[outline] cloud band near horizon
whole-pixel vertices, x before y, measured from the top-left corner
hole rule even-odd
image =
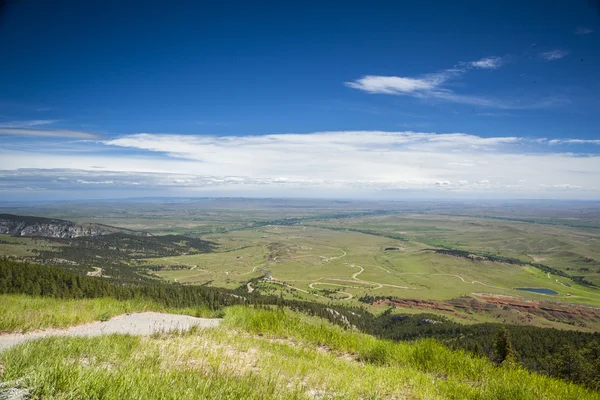
[[[398,191],[410,191],[431,197],[497,195],[503,196],[553,198],[600,198],[600,155],[571,153],[579,145],[600,145],[598,140],[566,139],[537,139],[518,137],[483,137],[461,133],[444,134],[413,132],[347,131],[343,132],[318,132],[310,134],[275,134],[251,136],[211,136],[138,133],[104,141],[87,141],[56,149],[49,144],[27,149],[0,149],[0,191],[8,192],[26,188],[30,191],[78,191],[105,190],[132,194],[140,190],[171,190],[190,194],[216,190],[241,195],[248,191],[278,195],[297,190],[309,197],[318,197],[333,189],[359,196],[375,197]]]

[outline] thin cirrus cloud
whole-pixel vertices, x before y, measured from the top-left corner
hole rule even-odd
[[[92,133],[80,131],[53,129],[41,129],[8,127],[0,126],[0,135],[20,136],[31,137],[60,138],[83,139],[97,139],[98,135]]]
[[[552,61],[561,59],[565,57],[569,54],[569,51],[561,49],[554,49],[556,50],[552,50],[540,53],[540,56],[544,59],[548,61]]]
[[[455,196],[479,196],[569,198],[600,198],[600,154],[579,155],[570,153],[577,139],[563,139],[556,141],[518,137],[484,137],[462,133],[445,133],[365,131],[337,131],[306,134],[273,134],[250,136],[212,136],[165,134],[133,134],[109,140],[78,142],[78,146],[90,147],[86,153],[59,153],[46,149],[42,144],[18,149],[0,149],[0,193],[14,193],[28,186],[28,194],[33,190],[67,193],[71,191],[105,191],[112,194],[135,195],[141,191],[195,195],[203,194],[279,196],[293,194],[312,197],[335,196],[384,197],[399,190],[434,197]]]
[[[580,27],[575,30],[575,34],[580,35],[586,35],[590,34],[594,32],[592,29],[581,27]]]
[[[0,122],[0,135],[5,135],[27,137],[59,138],[82,139],[97,139],[98,135],[88,132],[63,129],[55,129],[47,128],[43,129],[39,128],[55,124],[61,120],[46,120],[24,120]]]
[[[469,65],[475,68],[488,69],[497,69],[501,67],[504,62],[502,58],[500,57],[489,57],[476,61],[470,62]]]
[[[565,99],[555,98],[550,98],[539,101],[524,102],[520,100],[506,100],[483,96],[456,93],[447,83],[460,78],[473,69],[481,69],[494,70],[500,68],[505,62],[506,58],[496,57],[487,57],[476,61],[468,62],[460,62],[456,68],[443,70],[436,73],[428,74],[417,77],[408,77],[367,75],[353,81],[345,82],[345,86],[373,94],[383,94],[408,96],[426,100],[438,100],[483,107],[503,109],[526,109],[549,108],[564,103]]]
[[[563,144],[589,144],[600,145],[600,140],[590,139],[553,139],[548,141],[548,144],[552,145]]]
[[[50,125],[55,123],[60,120],[20,120],[18,121],[12,121],[0,123],[0,127],[13,128],[27,128],[44,125]]]

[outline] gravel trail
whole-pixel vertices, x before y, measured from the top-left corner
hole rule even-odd
[[[218,326],[222,320],[216,319],[199,318],[183,315],[152,312],[145,312],[143,313],[134,313],[117,316],[105,322],[97,322],[61,329],[51,329],[32,332],[21,334],[8,334],[0,335],[0,352],[21,343],[31,340],[52,336],[95,336],[118,333],[120,334],[147,335],[158,332],[164,332],[176,330],[186,330],[192,327],[197,326],[201,328],[206,328]]]

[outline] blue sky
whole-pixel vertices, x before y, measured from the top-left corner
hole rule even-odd
[[[290,196],[391,198],[434,197],[600,198],[600,7],[593,1],[461,2],[432,1],[330,2],[252,2],[30,1],[24,0],[5,7],[0,18],[0,193],[6,199],[54,199],[173,195]]]

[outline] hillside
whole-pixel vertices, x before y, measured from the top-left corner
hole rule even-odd
[[[137,231],[99,224],[78,224],[66,220],[8,214],[0,214],[0,234],[8,234],[16,236],[27,236],[57,238],[91,237],[116,233],[125,233],[140,236],[150,236],[150,234],[145,232]]]
[[[321,322],[328,321],[345,330],[364,333],[363,337],[376,337],[382,340],[415,341],[434,339],[448,351],[468,352],[473,357],[497,361],[495,346],[498,333],[504,325],[510,332],[519,367],[584,385],[593,390],[600,388],[600,338],[597,334],[531,327],[491,324],[460,325],[432,315],[401,315],[392,313],[392,308],[377,316],[362,309],[339,305],[300,301],[245,292],[244,288],[234,291],[206,286],[192,286],[157,284],[124,285],[93,277],[78,276],[56,268],[15,262],[7,259],[0,259],[0,292],[10,295],[0,295],[0,332],[13,333],[41,329],[73,326],[97,320],[103,321],[118,314],[139,311],[162,311],[207,317],[222,316],[233,305],[245,305],[260,309],[294,310],[303,314],[306,318],[319,317]],[[305,329],[290,323],[284,327],[290,331]],[[27,297],[18,293],[43,297]]]
[[[143,337],[116,335],[88,338],[48,338],[23,344],[0,354],[2,387],[37,398],[92,398],[115,399],[127,398],[166,399],[198,398],[203,399],[538,399],[598,399],[599,395],[580,386],[541,376],[516,367],[497,366],[482,358],[458,351],[452,351],[432,340],[395,343],[332,325],[322,320],[287,311],[266,310],[244,307],[227,308],[222,327],[181,333],[166,333]]]

